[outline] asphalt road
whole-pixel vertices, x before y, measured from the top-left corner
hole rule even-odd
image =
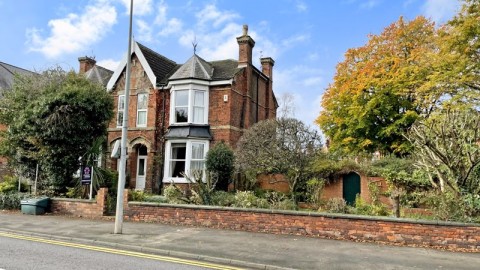
[[[155,269],[189,270],[212,269],[234,269],[232,268],[224,268],[218,265],[188,260],[178,259],[170,257],[152,255],[134,252],[83,245],[51,240],[43,240],[38,238],[24,237],[27,239],[4,237],[0,236],[0,270],[31,269],[39,270],[46,269],[52,270],[57,269],[73,269],[77,270],[108,269],[124,270],[129,269],[140,269],[144,270]]]

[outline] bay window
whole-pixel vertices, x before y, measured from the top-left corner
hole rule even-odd
[[[171,124],[207,124],[208,118],[208,95],[207,88],[203,87],[191,86],[185,86],[183,87],[178,87],[172,91],[173,105],[171,111]]]
[[[187,183],[183,175],[184,173],[189,174],[197,170],[205,170],[205,161],[206,153],[208,150],[209,141],[177,140],[172,141],[167,141],[165,171],[165,177],[164,182],[170,183],[172,181],[178,183]]]

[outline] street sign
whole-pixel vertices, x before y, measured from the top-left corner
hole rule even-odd
[[[81,184],[84,185],[90,185],[92,180],[92,167],[90,166],[84,166],[81,171]]]

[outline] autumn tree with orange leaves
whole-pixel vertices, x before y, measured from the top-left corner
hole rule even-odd
[[[348,50],[345,55],[345,60],[337,65],[337,71],[332,84],[327,88],[322,100],[322,111],[316,121],[330,140],[330,147],[334,150],[342,150],[347,153],[373,152],[378,150],[384,153],[396,153],[400,155],[409,151],[409,145],[402,135],[413,123],[421,113],[428,113],[438,100],[438,96],[431,96],[419,90],[431,72],[428,56],[436,49],[434,24],[423,17],[419,17],[407,23],[402,17],[396,22],[387,27],[380,35],[371,35],[367,44],[361,47]]]

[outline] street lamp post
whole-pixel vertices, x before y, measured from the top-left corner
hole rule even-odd
[[[114,234],[122,234],[123,218],[123,200],[125,184],[126,172],[127,143],[128,119],[129,98],[130,86],[131,60],[132,31],[133,0],[131,0],[130,3],[129,35],[128,40],[127,62],[126,67],[126,73],[125,94],[122,127],[121,146],[121,150],[117,192],[117,199],[116,210],[115,223]]]

